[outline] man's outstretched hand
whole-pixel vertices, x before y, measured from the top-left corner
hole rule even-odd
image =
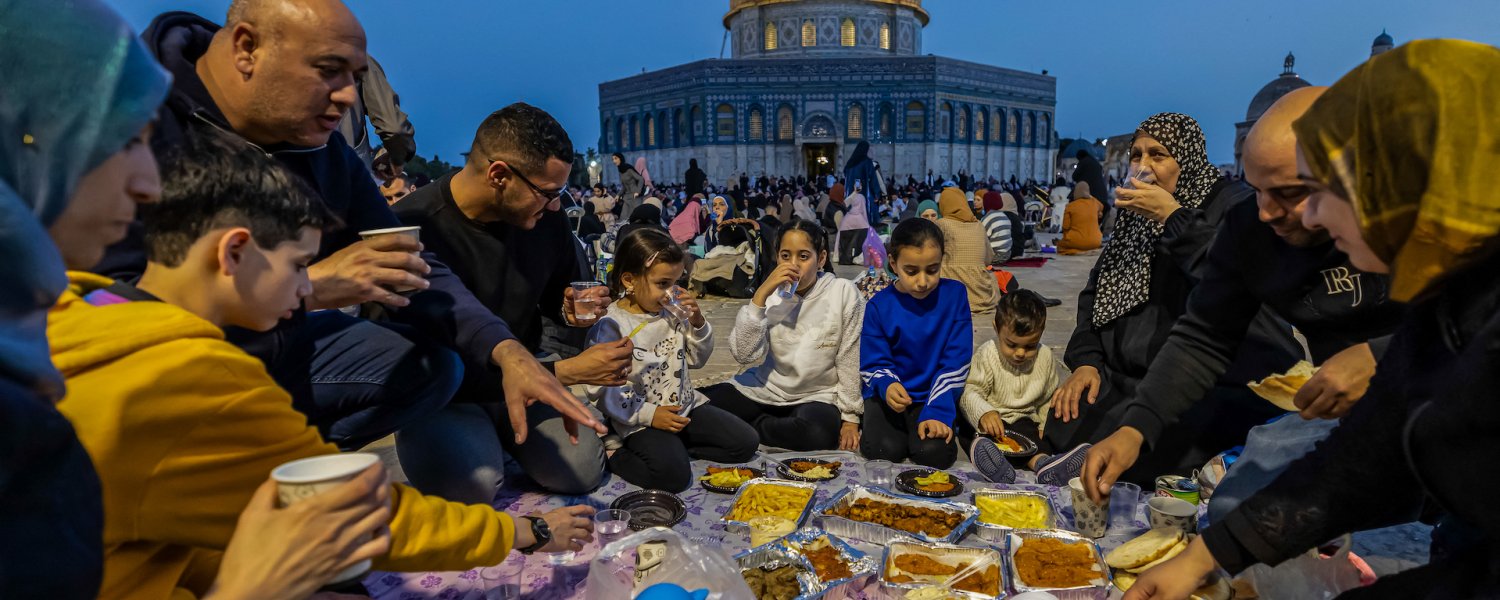
[[[526,442],[528,431],[526,408],[537,402],[541,402],[557,410],[564,419],[566,429],[573,443],[577,444],[579,423],[602,434],[607,433],[605,426],[595,419],[591,411],[536,360],[534,356],[521,344],[515,340],[507,340],[496,346],[490,358],[502,371],[506,407],[515,435],[515,443],[520,444]]]

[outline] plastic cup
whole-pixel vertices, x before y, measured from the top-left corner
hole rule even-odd
[[[752,518],[749,522],[750,530],[750,547],[757,547],[774,541],[795,532],[796,525],[794,521],[781,517],[769,515]]]
[[[585,293],[603,285],[596,281],[581,281],[570,283],[574,293],[574,316],[577,323],[582,324],[594,322],[598,317],[598,300],[596,296]]]
[[[521,596],[521,575],[524,570],[526,559],[525,555],[518,553],[512,553],[512,557],[498,565],[481,569],[479,573],[483,584],[485,600],[518,600]]]
[[[416,241],[420,241],[420,226],[407,226],[391,228],[361,231],[359,234],[363,240],[369,240],[380,237],[390,235],[400,235],[410,237]],[[390,289],[397,293],[404,293],[416,290],[418,288],[407,286],[397,286]],[[412,252],[413,257],[419,254]]]
[[[1169,528],[1181,530],[1185,533],[1192,533],[1196,531],[1198,512],[1198,506],[1175,497],[1152,497],[1148,502],[1150,524],[1152,528]]]
[[[1134,529],[1135,514],[1142,488],[1135,484],[1122,482],[1114,485],[1111,490],[1109,505],[1109,531],[1121,531]]]
[[[1107,497],[1104,504],[1095,504],[1084,491],[1080,478],[1074,477],[1069,482],[1069,487],[1072,497],[1075,530],[1082,535],[1093,538],[1101,537],[1106,533],[1109,515],[1108,511],[1110,502]]]
[[[329,490],[353,479],[368,468],[380,462],[378,455],[367,453],[344,453],[313,457],[287,462],[273,469],[271,476],[277,483],[278,506],[286,507]],[[368,559],[353,565],[336,575],[329,583],[340,583],[356,579],[370,570],[372,562]]]
[[[866,461],[866,478],[871,485],[886,487],[890,486],[892,482],[894,465],[889,460],[876,460]]]
[[[623,537],[629,529],[628,524],[632,517],[630,511],[618,509],[610,509],[597,512],[594,517],[595,525],[595,533],[598,537],[601,548]]]

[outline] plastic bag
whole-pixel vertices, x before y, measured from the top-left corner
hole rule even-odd
[[[1259,564],[1252,566],[1246,573],[1261,598],[1275,599],[1284,598],[1331,599],[1347,591],[1361,586],[1361,571],[1350,558],[1353,537],[1347,534],[1339,540],[1340,547],[1332,557],[1321,557],[1316,549],[1284,562],[1275,567]]]
[[[872,267],[878,270],[883,270],[888,261],[887,251],[884,243],[876,232],[875,228],[867,228],[867,234],[863,246],[864,265],[867,267]]]
[[[628,536],[604,547],[590,564],[585,595],[585,600],[620,600],[634,597],[638,592],[658,583],[670,583],[678,585],[690,592],[702,589],[709,590],[708,600],[755,600],[741,575],[737,563],[719,549],[695,543],[668,528],[652,528]],[[646,560],[638,574],[637,563],[638,551]]]

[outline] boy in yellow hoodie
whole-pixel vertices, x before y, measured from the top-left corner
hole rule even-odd
[[[149,267],[135,286],[83,273],[70,273],[71,286],[48,316],[53,361],[67,380],[67,394],[57,407],[73,424],[101,477],[105,512],[105,570],[101,598],[196,598],[207,592],[239,515],[271,469],[290,460],[339,452],[324,441],[267,373],[262,363],[224,340],[222,326],[267,330],[294,312],[311,288],[305,268],[316,256],[328,212],[298,178],[256,148],[222,136],[205,136],[190,143],[166,167],[161,201],[144,211]],[[375,561],[376,569],[400,571],[460,569],[500,563],[513,547],[525,552],[575,550],[591,538],[590,507],[570,507],[517,521],[490,507],[452,503],[393,483],[390,551]]]

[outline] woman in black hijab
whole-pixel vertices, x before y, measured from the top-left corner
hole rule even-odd
[[[866,200],[866,214],[873,217],[877,214],[875,208],[875,200],[881,196],[877,170],[874,161],[868,157],[870,145],[867,141],[861,141],[857,145],[846,164],[844,171],[846,194],[852,192],[857,182]]]

